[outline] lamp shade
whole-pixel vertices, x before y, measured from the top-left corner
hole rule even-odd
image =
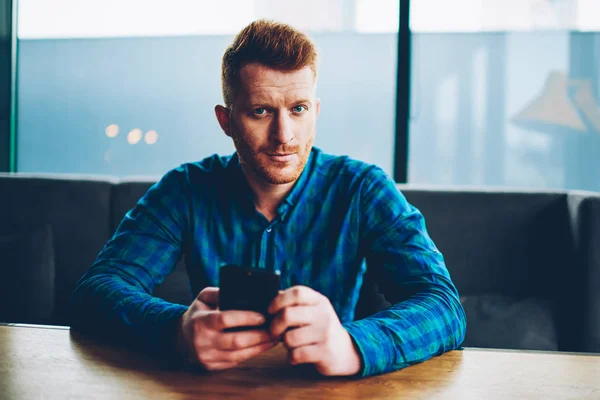
[[[570,81],[564,72],[554,71],[547,78],[540,94],[511,120],[514,124],[523,128],[544,132],[566,131],[571,132],[588,133],[588,129],[576,106],[569,96],[569,90],[570,86],[579,85],[579,81]]]

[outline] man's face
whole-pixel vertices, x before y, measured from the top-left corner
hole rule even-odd
[[[258,63],[252,63],[244,66],[240,71],[240,86],[236,92],[226,126],[216,112],[222,127],[233,140],[240,159],[247,173],[252,173],[254,177],[270,184],[285,184],[295,182],[302,172],[311,150],[314,141],[316,129],[316,121],[319,111],[319,101],[316,97],[316,82],[312,70],[308,67],[295,71],[285,72],[272,69]]]

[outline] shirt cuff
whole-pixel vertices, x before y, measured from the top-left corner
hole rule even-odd
[[[391,340],[378,325],[377,321],[368,318],[348,323],[342,325],[348,331],[354,342],[362,360],[362,369],[357,376],[365,377],[393,371],[406,366],[402,359],[399,352],[393,344]]]

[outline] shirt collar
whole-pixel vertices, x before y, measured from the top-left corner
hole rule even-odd
[[[318,149],[312,148],[306,163],[303,170],[291,190],[288,194],[281,205],[286,204],[289,206],[294,206],[299,200],[303,192],[309,181],[309,179],[312,174],[314,167],[315,154],[314,153],[319,151]]]

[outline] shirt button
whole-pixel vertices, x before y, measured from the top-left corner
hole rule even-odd
[[[270,233],[272,230],[272,228],[267,228],[266,231],[268,233]]]

